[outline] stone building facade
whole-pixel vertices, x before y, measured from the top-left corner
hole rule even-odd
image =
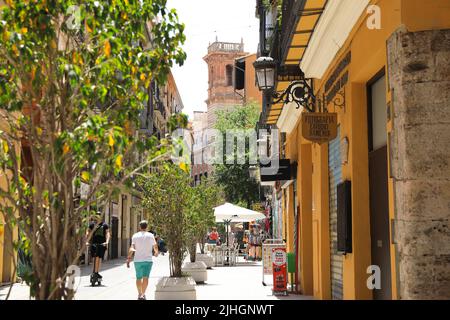
[[[397,258],[399,278],[398,284],[399,296],[406,299],[443,298],[450,299],[450,133],[448,129],[450,122],[450,29],[410,32],[405,28],[400,28],[388,40],[388,65],[393,105],[392,154],[392,177],[394,181],[395,231],[395,242],[397,246]]]
[[[191,175],[195,184],[200,183],[203,179],[208,177],[209,168],[208,164],[204,160],[206,155],[208,144],[207,142],[206,131],[208,127],[208,116],[207,112],[194,111],[194,117],[192,123],[192,127],[193,141],[192,158]]]

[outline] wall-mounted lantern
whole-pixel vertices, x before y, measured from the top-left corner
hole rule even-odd
[[[273,98],[273,105],[282,101],[286,104],[293,102],[297,104],[297,109],[303,107],[310,112],[315,112],[315,98],[311,87],[306,80],[302,71],[300,69],[300,79],[292,82],[285,91],[279,92],[275,91],[275,85],[277,62],[270,57],[259,57],[254,63],[258,86],[260,90],[271,93]]]
[[[274,90],[275,82],[275,71],[277,63],[273,58],[269,57],[260,57],[253,63],[255,70],[257,79],[257,83],[260,91],[269,91]]]

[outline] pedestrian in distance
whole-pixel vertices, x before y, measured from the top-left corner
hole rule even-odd
[[[136,284],[138,292],[138,300],[146,300],[146,290],[148,286],[149,277],[152,269],[153,263],[152,255],[153,256],[157,257],[159,253],[158,246],[153,233],[147,232],[148,222],[144,220],[139,223],[140,231],[134,234],[132,238],[132,243],[130,247],[127,262],[127,266],[129,269],[132,258],[134,257],[134,264],[136,275]]]
[[[216,227],[213,227],[211,232],[208,235],[208,243],[211,244],[218,244],[219,241],[220,243],[220,239],[219,234]]]
[[[158,235],[155,238],[157,242],[159,252],[164,256],[167,251],[168,251],[164,239],[160,238],[162,237]]]

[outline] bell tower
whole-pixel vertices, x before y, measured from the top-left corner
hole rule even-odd
[[[219,110],[226,110],[243,102],[242,96],[236,93],[233,86],[235,59],[247,55],[244,51],[244,45],[242,39],[240,43],[219,42],[217,38],[215,42],[209,45],[207,54],[204,58],[204,60],[208,65],[208,99],[206,100],[208,113],[208,128],[213,128],[216,121],[216,112]]]

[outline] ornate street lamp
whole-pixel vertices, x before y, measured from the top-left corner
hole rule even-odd
[[[253,64],[255,69],[257,80],[258,86],[260,91],[270,91],[274,89],[275,83],[275,71],[277,63],[273,58],[269,57],[259,57]]]
[[[285,91],[281,92],[275,91],[275,83],[277,62],[270,57],[260,57],[253,64],[255,69],[258,86],[261,91],[267,92],[272,94],[273,104],[276,104],[283,101],[286,104],[293,102],[297,104],[297,109],[303,107],[310,112],[315,112],[315,97],[312,89],[305,78],[303,73],[300,69],[300,79],[292,82]]]

